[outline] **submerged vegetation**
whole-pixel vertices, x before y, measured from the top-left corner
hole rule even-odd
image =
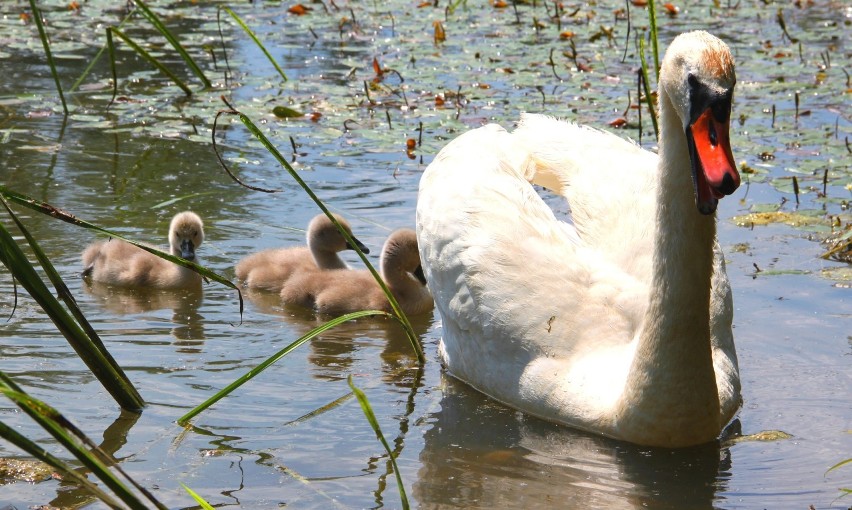
[[[570,8],[558,2],[430,2],[385,6],[318,2],[307,5],[151,5],[135,0],[126,11],[104,2],[40,5],[31,0],[29,11],[21,4],[1,22],[10,42],[2,52],[44,56],[57,90],[30,90],[0,97],[4,107],[17,113],[0,120],[0,138],[13,136],[14,116],[55,119],[104,135],[130,131],[141,137],[185,140],[209,146],[232,177],[256,192],[278,191],[256,184],[277,179],[281,189],[292,189],[279,173],[251,163],[264,148],[323,212],[332,217],[322,198],[299,175],[316,170],[310,153],[342,138],[336,153],[343,161],[357,151],[390,154],[397,168],[422,164],[460,130],[489,121],[512,122],[520,109],[544,111],[601,127],[619,128],[645,145],[653,147],[656,130],[653,90],[659,58],[655,22],[664,42],[683,29],[706,28],[729,40],[737,50],[740,98],[734,108],[739,141],[736,152],[746,184],[768,183],[773,191],[731,221],[747,229],[775,223],[789,225],[785,235],[796,236],[798,228],[825,245],[824,256],[849,263],[852,256],[852,183],[849,112],[841,110],[852,90],[844,60],[849,22],[828,20],[804,32],[790,20],[806,16],[807,5],[774,10],[759,2],[682,7],[649,3],[647,16],[644,1],[583,3]],[[38,302],[122,408],[138,413],[145,402],[104,346],[34,238],[5,201],[124,240],[120,233],[103,229],[21,193],[22,182],[0,186],[5,206],[56,292],[48,288],[11,233],[2,227],[0,258],[25,291]],[[89,482],[87,488],[109,506],[120,507],[115,498],[132,508],[163,505],[140,485],[112,474],[120,463],[97,446],[54,409],[25,393],[3,372],[2,392],[29,414],[115,494],[111,496]],[[341,322],[384,312],[364,312],[338,318],[303,335],[177,420],[189,433],[206,433],[187,424],[190,419],[299,346]],[[39,445],[3,425],[2,436],[59,471],[70,482],[87,484],[76,468],[40,449]],[[383,447],[397,481],[403,508],[409,505],[396,459],[401,446],[387,443],[362,391],[350,379],[349,384]],[[335,59],[332,71],[303,65],[291,72],[286,62],[301,63],[316,44],[328,51],[317,59]],[[394,318],[404,329],[415,354],[414,370],[424,363],[422,347],[407,317],[395,306]],[[92,58],[81,76],[68,76],[62,60]],[[852,279],[852,273],[841,263],[825,275],[837,285]],[[236,288],[227,278],[202,267],[175,259],[225,286]],[[749,27],[750,44],[725,23],[733,18]],[[591,120],[586,113],[590,106],[606,112]],[[370,45],[374,56],[363,60],[362,45]],[[32,49],[36,37],[42,41],[44,54]],[[368,259],[358,250],[361,259],[382,283]],[[237,129],[237,119],[253,137]]]

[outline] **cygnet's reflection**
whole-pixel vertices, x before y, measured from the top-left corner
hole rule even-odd
[[[731,469],[729,451],[716,443],[680,450],[647,448],[592,435],[523,415],[489,399],[449,376],[441,374],[443,395],[440,410],[431,415],[432,426],[424,435],[425,444],[420,456],[422,464],[412,493],[420,508],[529,508],[600,509],[605,508],[712,509],[716,492],[724,490]]]
[[[114,313],[124,315],[140,314],[153,311],[171,309],[173,313],[171,334],[175,339],[174,344],[179,347],[178,352],[198,352],[198,348],[205,338],[203,317],[198,311],[203,301],[203,293],[200,286],[185,289],[165,290],[142,288],[122,288],[85,280],[82,287],[89,294],[95,298],[97,302],[107,310]]]
[[[320,379],[343,380],[349,375],[359,346],[380,342],[382,346],[381,356],[385,379],[389,382],[403,386],[411,382],[398,377],[398,371],[409,367],[414,356],[414,350],[402,326],[395,320],[385,317],[366,317],[340,324],[324,332],[310,341],[308,359],[316,368],[313,376]],[[318,314],[311,310],[298,306],[283,305],[278,294],[248,289],[242,289],[244,297],[260,312],[281,317],[293,329],[292,336],[293,341],[333,318],[334,316]],[[417,339],[422,338],[432,321],[432,313],[408,316]]]

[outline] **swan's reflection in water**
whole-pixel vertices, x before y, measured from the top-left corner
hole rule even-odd
[[[174,343],[179,353],[198,353],[205,338],[203,317],[198,311],[203,301],[203,294],[201,286],[186,289],[170,290],[116,287],[96,282],[85,281],[82,287],[90,295],[106,310],[121,315],[138,315],[161,310],[171,310],[170,334],[174,337]]]
[[[424,434],[425,446],[420,456],[422,464],[412,493],[421,508],[480,508],[641,509],[713,509],[715,494],[725,490],[731,467],[729,451],[716,443],[680,450],[646,448],[595,436],[528,417],[492,401],[449,376],[442,374],[442,398],[439,411],[432,414],[433,426]]]

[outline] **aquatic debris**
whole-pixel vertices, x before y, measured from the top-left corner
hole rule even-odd
[[[735,216],[731,219],[737,226],[743,226],[747,227],[758,226],[763,226],[776,223],[782,223],[790,226],[797,227],[828,224],[828,220],[821,216],[817,216],[803,212],[768,211],[766,212],[755,212],[743,215]]]
[[[766,430],[753,434],[736,436],[731,438],[726,441],[726,444],[734,444],[742,442],[771,442],[793,438],[795,436],[780,430]]]
[[[6,458],[0,458],[0,485],[21,481],[32,483],[38,483],[58,476],[53,468],[42,462],[33,460]]]

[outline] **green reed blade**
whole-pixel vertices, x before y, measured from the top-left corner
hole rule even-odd
[[[659,140],[659,130],[657,117],[657,113],[651,93],[649,85],[647,64],[645,54],[644,39],[641,35],[638,39],[639,43],[639,51],[643,88],[645,95],[647,104],[655,134],[655,139]]]
[[[343,228],[325,205],[310,188],[270,141],[251,120],[248,116],[234,109],[224,112],[238,116],[242,122],[248,129],[261,143],[272,154],[336,227],[341,234],[354,249],[383,291],[399,321],[402,325],[407,335],[418,360],[421,364],[425,362],[423,351],[407,317],[383,280],[362,251],[358,248],[351,235]]]
[[[27,241],[42,268],[65,305],[82,329],[86,336],[78,340],[84,342],[91,342],[95,348],[101,353],[111,369],[108,373],[112,375],[113,371],[118,378],[116,391],[129,397],[133,401],[132,406],[129,410],[139,410],[145,404],[143,399],[117,362],[112,356],[84,315],[77,305],[75,300],[59,274],[43,251],[38,243],[18,217],[8,206],[7,202],[0,197],[0,201],[6,209]]]
[[[115,49],[111,28],[106,28],[106,35],[107,41],[106,46],[108,50],[108,54],[110,63],[110,68],[112,76],[112,96],[107,106],[107,111],[111,107],[117,97],[118,89],[118,82],[116,66]]]
[[[52,54],[49,41],[42,21],[41,13],[36,5],[35,0],[30,0],[29,2],[33,13],[48,63],[50,70],[55,82],[65,115],[67,116],[69,112],[64,96],[58,74]]]
[[[848,464],[852,464],[852,458],[850,458],[842,461],[832,466],[826,470],[826,473],[839,468],[843,466]]]
[[[9,201],[74,225],[99,232],[111,237],[127,242],[159,257],[188,268],[209,279],[238,291],[239,311],[241,317],[244,309],[244,301],[239,287],[227,279],[202,266],[127,238],[119,234],[80,219],[61,209],[11,190],[0,184],[0,196]]]
[[[365,393],[354,385],[351,373],[347,380],[350,387],[358,400],[362,410],[365,416],[376,434],[377,438],[382,444],[387,452],[395,474],[397,482],[403,509],[409,509],[409,505],[400,472],[395,459],[395,455],[383,435],[378,422]]]
[[[111,44],[111,36],[109,30],[107,30],[107,36],[108,40],[107,45],[102,46],[78,78],[69,89],[69,93],[76,91],[83,81],[89,74],[102,55],[105,50],[110,49],[109,46]],[[117,28],[122,28],[135,12],[135,6],[116,27]],[[111,57],[112,72],[114,83],[115,85],[115,77],[116,75],[114,58]]]
[[[54,438],[64,448],[73,455],[88,469],[96,476],[122,501],[133,509],[145,510],[150,506],[144,502],[125,485],[89,448],[94,448],[99,454],[104,455],[94,444],[55,409],[43,402],[30,396],[17,387],[5,373],[0,372],[0,391],[26,413]],[[145,495],[156,508],[166,510],[165,506],[155,500],[146,491]]]
[[[243,29],[252,39],[264,54],[280,75],[284,81],[287,81],[288,79],[284,72],[254,33],[228,6],[221,6],[220,8],[228,13]]]
[[[370,316],[384,316],[396,318],[386,312],[374,310],[367,310],[346,314],[331,320],[313,329],[248,372],[187,413],[177,420],[178,425],[185,426],[189,420],[238,388],[242,385],[261,373],[271,365],[294,350],[298,347],[322,333],[342,323],[358,318]]]
[[[655,0],[649,0],[648,5],[650,32],[651,44],[654,61],[656,78],[658,82],[659,80],[660,66],[658,40],[658,35],[656,17],[656,9]]]
[[[181,482],[180,486],[181,485],[184,489],[199,505],[203,510],[214,510],[214,507],[212,506],[205,500],[199,495],[187,486]]]
[[[212,85],[201,69],[173,35],[156,15],[147,6],[142,0],[133,0],[133,2],[140,10],[144,17],[150,21],[154,26],[168,41],[194,73],[202,82],[205,88],[210,88]]]
[[[141,47],[134,42],[127,36],[115,28],[111,27],[106,29],[118,36],[141,56],[170,78],[173,82],[181,88],[187,96],[192,96],[192,91],[178,77]]]
[[[0,260],[21,285],[42,308],[98,380],[123,409],[138,411],[145,403],[124,375],[109,362],[103,352],[69,314],[47,287],[5,226],[0,223]],[[3,203],[10,214],[14,215],[3,200]]]
[[[320,407],[293,420],[287,422],[283,424],[284,426],[295,425],[309,420],[310,419],[323,414],[338,407],[345,402],[354,396],[351,392],[336,399],[331,402]]]

